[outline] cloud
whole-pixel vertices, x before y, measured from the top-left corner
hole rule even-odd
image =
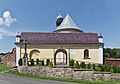
[[[0,39],[4,39],[4,37],[9,36],[15,36],[16,34],[16,33],[4,30],[5,29],[0,29]]]
[[[5,26],[10,27],[11,25],[12,24],[16,22],[17,20],[17,19],[12,17],[10,12],[9,11],[5,11],[3,14],[3,17],[0,17],[0,26]]]
[[[0,17],[0,40],[5,38],[5,37],[8,37],[8,36],[15,36],[17,34],[13,32],[8,31],[7,29],[8,27],[11,27],[12,24],[15,23],[17,20],[16,18],[14,18],[11,16],[11,13],[9,11],[6,11],[2,14],[2,17]],[[7,27],[7,28],[6,27]]]

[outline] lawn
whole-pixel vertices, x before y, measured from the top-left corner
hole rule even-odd
[[[5,65],[1,64],[0,65],[0,72],[6,72],[10,70],[11,70],[11,68]]]

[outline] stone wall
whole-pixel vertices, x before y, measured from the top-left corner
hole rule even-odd
[[[13,47],[12,52],[4,54],[0,57],[1,59],[1,63],[7,65],[11,67],[15,67],[16,59],[16,49],[14,48]]]
[[[110,58],[105,58],[105,63],[104,61],[105,65],[112,66],[120,66],[120,59]]]
[[[73,79],[78,80],[78,79],[83,80],[106,80],[104,81],[109,80],[120,80],[120,72],[119,74],[115,73],[117,74],[113,73],[115,74],[107,73],[105,73],[95,72],[91,70],[75,70],[71,68],[54,68],[50,67],[38,66],[28,66],[30,67],[26,66],[22,66],[18,67],[19,72],[30,73],[34,75],[44,76],[46,77],[61,78]]]

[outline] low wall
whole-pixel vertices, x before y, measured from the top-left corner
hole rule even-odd
[[[75,70],[71,68],[54,68],[50,67],[38,66],[28,66],[30,67],[26,66],[21,66],[18,68],[19,72],[28,73],[35,75],[43,76],[47,77],[60,78],[74,79],[76,80],[80,79],[81,80],[120,80],[120,74],[103,73],[97,73],[91,70]]]
[[[120,68],[120,59],[110,58],[105,58],[105,63],[104,61],[105,65],[110,66],[119,66]]]

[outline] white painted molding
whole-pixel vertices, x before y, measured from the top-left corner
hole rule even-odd
[[[103,46],[99,46],[99,63],[102,64],[103,64]]]
[[[19,66],[18,62],[20,58],[20,44],[17,44],[16,47],[16,66]]]

